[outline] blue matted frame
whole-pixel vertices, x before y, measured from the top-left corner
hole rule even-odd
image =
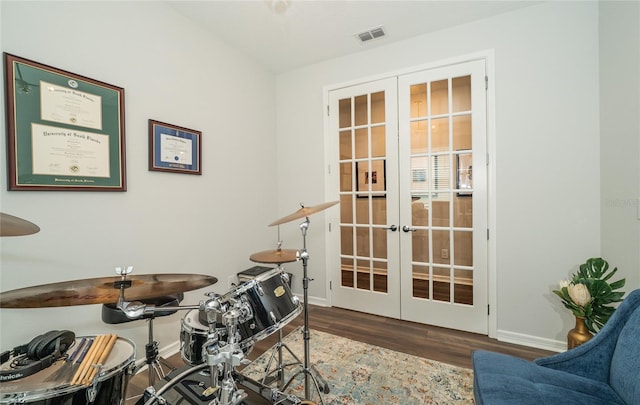
[[[200,175],[202,174],[202,162],[201,131],[198,131],[149,119],[149,170]]]

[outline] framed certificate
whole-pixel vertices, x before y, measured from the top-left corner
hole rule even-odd
[[[4,53],[7,126],[8,190],[126,191],[124,125],[124,89],[10,54]]]
[[[201,132],[149,119],[149,170],[201,175],[202,174],[201,163]]]

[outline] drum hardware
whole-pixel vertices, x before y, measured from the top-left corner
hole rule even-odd
[[[208,299],[196,307],[192,307],[182,321],[181,337],[181,353],[184,360],[194,368],[188,369],[187,374],[206,369],[208,374],[206,382],[200,381],[202,386],[198,385],[198,401],[206,400],[210,405],[234,405],[242,403],[247,396],[246,392],[237,386],[235,368],[240,365],[250,363],[245,357],[256,341],[263,339],[282,327],[302,311],[299,300],[290,292],[288,275],[279,269],[273,269],[237,287],[224,295],[208,293]],[[123,311],[136,315],[148,312],[150,307],[134,302],[127,302],[122,299],[121,304]],[[147,403],[167,403],[166,399],[162,397],[165,386],[157,390],[151,387],[146,390]],[[181,373],[177,378],[182,378],[186,375]]]
[[[254,262],[261,263],[276,264],[280,264],[297,261],[297,251],[289,249],[282,249],[279,247],[275,250],[269,250],[255,253],[250,256],[250,260]]]
[[[187,366],[173,372],[167,378],[168,382],[157,388],[151,387],[147,388],[137,405],[172,405],[185,403],[207,405],[218,405],[217,398],[211,399],[208,389],[210,376],[205,363],[195,367]],[[265,403],[276,405],[292,405],[313,404],[304,401],[292,394],[286,394],[276,388],[270,387],[234,371],[232,376],[236,382],[248,395],[244,403],[250,404]]]
[[[206,364],[201,364],[195,367],[187,366],[176,375],[171,378],[167,383],[158,389],[151,386],[146,388],[143,397],[146,400],[142,403],[145,405],[151,405],[158,404],[163,405],[168,403],[162,395],[174,386],[175,384],[191,374],[201,371],[209,366]],[[150,397],[147,399],[144,397]]]
[[[339,203],[338,201],[324,203],[313,207],[306,207],[302,203],[299,210],[291,214],[273,222],[269,226],[278,225],[302,218],[306,218],[299,226],[301,230],[303,241],[303,248],[298,254],[298,260],[301,260],[303,265],[304,323],[303,330],[304,352],[304,363],[302,368],[290,378],[283,388],[284,391],[299,374],[304,374],[305,398],[310,400],[310,387],[309,380],[311,379],[318,394],[320,399],[320,403],[324,404],[321,393],[329,393],[329,387],[316,368],[310,366],[310,361],[309,344],[310,338],[308,312],[308,288],[309,282],[314,280],[308,277],[308,263],[309,255],[306,246],[306,237],[310,222],[308,216],[321,211]],[[319,381],[321,382],[322,389],[321,391]]]
[[[278,224],[277,238],[278,236],[277,246],[276,250],[269,250],[255,253],[250,256],[250,260],[254,262],[280,265],[284,263],[292,262],[297,261],[297,251],[289,249],[282,250],[282,242],[280,238],[280,228]]]
[[[279,331],[278,341],[271,350],[272,352],[264,371],[265,375],[260,381],[262,384],[269,385],[278,380],[278,389],[283,389],[285,383],[284,370],[289,367],[296,365],[302,365],[302,362],[283,341],[283,337],[282,328]],[[295,360],[295,362],[284,364],[283,359],[283,349],[286,349]],[[276,368],[271,371],[269,371],[273,362],[277,358]]]
[[[160,297],[144,302],[139,301],[131,302],[126,302],[124,296],[125,292],[131,285],[131,281],[127,279],[127,275],[133,271],[133,267],[129,265],[126,269],[122,267],[116,268],[116,272],[121,276],[120,282],[114,282],[114,287],[118,287],[120,291],[115,308],[119,309],[125,316],[131,320],[136,320],[144,317],[148,319],[148,342],[145,346],[145,362],[148,368],[148,378],[149,386],[153,386],[156,381],[156,377],[162,379],[167,375],[163,367],[162,360],[159,356],[158,347],[158,342],[154,340],[153,333],[153,321],[156,316],[168,315],[176,312],[177,310],[198,308],[202,305],[194,306],[179,306],[180,299],[174,296]],[[107,303],[103,307],[103,320],[105,317],[105,308],[109,308]],[[170,368],[166,362],[165,367]],[[155,306],[158,302],[161,306]]]
[[[314,280],[308,277],[308,263],[309,255],[306,246],[306,237],[308,228],[310,224],[308,216],[299,226],[303,237],[303,248],[299,254],[299,259],[302,260],[303,266],[304,323],[303,324],[304,360],[303,366],[299,371],[292,375],[283,388],[284,391],[299,374],[304,374],[305,395],[305,399],[311,399],[311,387],[308,380],[312,381],[320,399],[320,403],[324,404],[322,397],[322,393],[329,393],[329,387],[326,381],[320,375],[316,368],[310,366],[310,351],[309,347],[310,341],[309,321],[308,312],[308,288],[309,282]],[[322,384],[322,390],[320,387]]]
[[[40,228],[36,225],[28,221],[21,218],[0,212],[0,236],[4,237],[7,236],[21,236],[34,234],[40,231]]]
[[[286,394],[278,389],[272,388],[260,382],[255,381],[238,373],[236,376],[237,382],[249,390],[258,394],[263,398],[267,400],[274,405],[290,405],[299,405],[305,403],[301,399],[291,394]]]
[[[241,337],[238,331],[239,320],[247,314],[247,309],[242,306],[240,301],[236,301],[233,307],[222,315],[222,321],[225,326],[227,340],[224,346],[220,347],[219,331],[216,327],[216,319],[212,315],[210,318],[208,339],[203,348],[203,355],[206,359],[205,363],[201,364],[194,369],[190,368],[177,376],[172,381],[178,381],[198,369],[209,368],[209,386],[202,392],[202,396],[207,398],[211,397],[210,405],[238,405],[247,397],[247,393],[237,387],[234,377],[235,367],[249,363],[240,347],[240,341]],[[165,404],[166,400],[161,395],[172,386],[172,382],[157,390],[149,386],[145,391],[149,399],[144,405],[159,404]],[[220,297],[211,297],[211,301],[219,301],[216,303],[208,302],[200,306],[210,312],[214,312],[216,308],[221,308]]]
[[[149,381],[149,385],[154,385],[156,378],[163,378],[168,374],[164,371],[173,369],[158,353],[158,342],[154,340],[153,331],[153,322],[156,317],[166,316],[174,314],[178,310],[174,308],[181,302],[184,297],[183,293],[161,297],[148,300],[144,300],[139,304],[148,306],[146,311],[153,313],[145,315],[131,318],[115,304],[103,304],[102,309],[102,321],[108,324],[116,324],[129,322],[144,319],[148,321],[148,342],[145,346],[146,364],[149,369],[148,377]],[[148,307],[155,304],[154,311],[149,311]],[[144,307],[142,307],[145,313]]]
[[[154,316],[148,319],[148,342],[145,347],[146,363],[148,367],[148,377],[149,385],[155,385],[155,377],[164,378],[166,374],[163,368],[158,349],[158,342],[153,339],[153,322]]]

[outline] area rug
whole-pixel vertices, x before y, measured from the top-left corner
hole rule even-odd
[[[473,404],[473,383],[472,370],[453,366],[336,336],[318,331],[310,330],[310,365],[314,366],[329,385],[330,393],[321,395],[325,405],[345,404],[374,405],[388,404],[453,405]],[[255,381],[261,381],[265,374],[265,369],[272,354],[272,350],[268,350],[240,372]],[[304,363],[304,348],[302,331],[299,327],[284,338],[283,343]],[[304,374],[300,373],[289,385],[286,392],[301,398],[305,398]],[[303,367],[299,365],[285,368],[285,382]],[[284,365],[296,361],[287,350],[283,350]],[[311,400],[320,404],[317,392],[314,388],[310,388]]]

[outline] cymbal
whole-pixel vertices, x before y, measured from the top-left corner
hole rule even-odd
[[[339,201],[334,201],[321,204],[311,207],[306,207],[302,206],[299,210],[293,213],[271,223],[269,226],[279,225],[280,224],[289,222],[298,219],[306,217],[313,214],[324,210],[330,207],[339,203]]]
[[[26,220],[4,213],[0,213],[0,236],[20,236],[33,234],[39,232],[40,228],[36,225]]]
[[[33,308],[71,306],[93,304],[112,304],[118,301],[120,290],[113,284],[122,280],[119,276],[61,282],[23,288],[0,293],[0,308]],[[215,277],[205,275],[189,274],[151,274],[147,275],[130,275],[125,279],[131,282],[131,286],[125,289],[124,296],[127,301],[141,300],[193,290],[214,284],[218,281]]]
[[[297,250],[276,249],[278,250],[264,251],[255,253],[250,256],[250,260],[254,262],[263,263],[271,263],[278,264],[297,261]]]

